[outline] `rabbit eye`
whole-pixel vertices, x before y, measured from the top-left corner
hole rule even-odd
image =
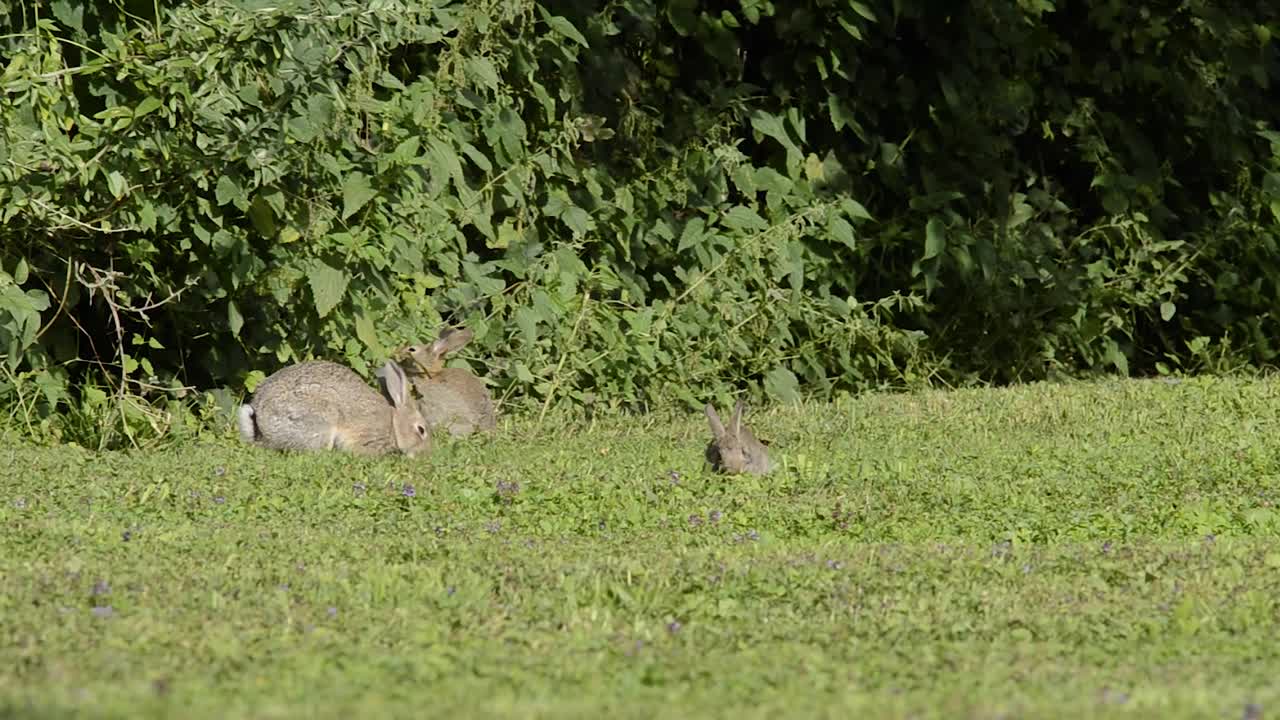
[[[419,436],[425,438],[427,434],[427,428],[422,424],[415,424],[415,430]]]

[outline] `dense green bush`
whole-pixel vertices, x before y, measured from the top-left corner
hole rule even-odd
[[[1272,84],[1280,80],[1280,10],[1271,5],[1188,2],[1164,11],[1110,1],[1057,6],[1048,0],[954,4],[839,0],[597,3],[518,0],[118,4],[0,1],[0,214],[0,397],[28,427],[75,437],[101,429],[162,435],[195,389],[227,388],[222,403],[283,363],[316,355],[345,361],[366,372],[398,343],[433,335],[443,323],[469,323],[478,335],[465,360],[489,375],[506,401],[536,407],[565,401],[591,408],[699,402],[739,385],[779,400],[933,381],[1019,380],[1066,372],[1208,369],[1274,360],[1280,209],[1280,131]]]

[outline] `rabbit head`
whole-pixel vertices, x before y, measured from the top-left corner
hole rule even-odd
[[[430,436],[429,427],[418,404],[412,396],[410,383],[403,369],[394,361],[388,361],[374,374],[381,380],[385,397],[391,404],[391,426],[396,448],[409,457],[413,457],[419,453],[430,451]]]
[[[427,344],[416,343],[405,346],[396,353],[396,357],[411,375],[420,375],[433,378],[444,370],[445,356],[463,347],[472,340],[474,333],[468,328],[445,330],[434,342]]]

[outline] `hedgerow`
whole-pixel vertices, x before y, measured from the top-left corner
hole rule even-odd
[[[669,403],[695,404],[739,390],[777,401],[937,382],[1018,381],[1060,374],[1210,370],[1274,361],[1280,226],[1280,138],[1272,86],[1280,77],[1280,9],[1269,4],[1187,2],[1166,10],[1113,2],[857,2],[845,0],[584,3],[523,0],[97,3],[0,1],[0,355],[0,400],[28,431],[107,444],[165,435],[190,407],[226,406],[275,368],[310,356],[341,360],[366,373],[399,343],[434,336],[443,324],[469,324],[477,336],[462,360],[489,377],[508,408],[638,409]]]

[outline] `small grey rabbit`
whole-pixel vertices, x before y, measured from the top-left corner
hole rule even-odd
[[[408,345],[398,351],[395,358],[410,377],[418,394],[421,411],[431,429],[445,428],[454,437],[462,437],[477,431],[490,431],[496,427],[496,414],[490,393],[484,382],[465,368],[444,368],[445,356],[465,346],[473,337],[473,331],[467,327],[455,330],[445,330],[433,343]]]
[[[389,360],[377,373],[385,387],[385,396],[372,388],[349,367],[326,361],[309,361],[287,367],[266,378],[256,389],[251,399],[238,409],[239,434],[246,442],[277,450],[317,450],[336,449],[364,455],[380,455],[398,450],[409,457],[430,452],[430,434],[426,422],[411,395],[407,379],[399,366]]]
[[[705,452],[706,459],[716,471],[731,474],[746,474],[766,475],[775,467],[769,458],[765,447],[742,422],[743,402],[738,399],[728,429],[721,421],[715,409],[711,404],[707,404],[704,409],[714,437]]]

